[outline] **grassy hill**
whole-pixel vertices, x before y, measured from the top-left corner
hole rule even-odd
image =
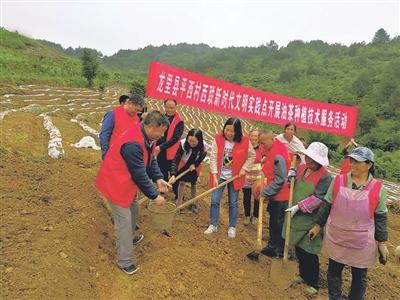
[[[55,50],[48,48],[39,42],[21,35],[17,33],[8,31],[4,29],[0,29],[0,83],[16,84],[37,82],[48,83],[54,83],[64,85],[81,86],[85,85],[85,81],[81,74],[81,69],[79,60],[68,57]]]

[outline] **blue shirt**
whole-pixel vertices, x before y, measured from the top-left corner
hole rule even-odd
[[[105,114],[103,118],[101,130],[99,136],[101,151],[102,156],[102,160],[104,160],[105,155],[109,149],[109,145],[115,122],[115,116],[114,111],[110,111]]]

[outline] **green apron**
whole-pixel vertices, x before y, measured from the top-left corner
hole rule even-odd
[[[322,247],[323,231],[322,229],[314,239],[311,241],[308,235],[308,231],[316,224],[317,216],[317,209],[312,213],[304,213],[299,210],[292,219],[291,224],[290,245],[294,245],[301,248],[306,251],[312,254],[319,254]],[[314,186],[311,182],[307,182],[302,179],[297,179],[295,183],[293,194],[293,206],[297,204],[302,200],[308,197],[313,194],[314,190]],[[283,228],[282,237],[285,238],[286,226],[286,217]],[[290,213],[285,215],[290,217]]]

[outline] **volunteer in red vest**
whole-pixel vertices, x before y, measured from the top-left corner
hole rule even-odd
[[[177,206],[181,205],[184,194],[184,190],[186,183],[190,183],[191,187],[191,198],[195,198],[197,191],[197,181],[202,169],[202,163],[207,154],[208,146],[203,139],[203,134],[201,130],[193,128],[188,133],[186,139],[181,139],[181,144],[171,165],[171,177],[169,183],[173,183],[174,185],[178,185],[177,190]],[[194,213],[198,213],[197,205],[195,203],[188,206],[188,209]],[[187,169],[191,170],[175,182],[175,177],[186,171]]]
[[[289,172],[290,177],[295,177],[295,182],[293,196],[293,206],[285,211],[290,211],[292,217],[290,235],[290,244],[294,245],[299,267],[299,274],[295,279],[295,283],[305,283],[306,287],[305,291],[308,297],[317,293],[319,288],[319,261],[318,254],[320,253],[322,245],[322,232],[311,238],[308,234],[309,230],[314,226],[319,208],[332,180],[331,176],[326,168],[329,164],[328,153],[328,148],[325,144],[318,142],[314,142],[309,145],[307,149],[299,154],[305,155],[305,164],[301,164],[296,171],[292,169]],[[282,236],[285,237],[285,225]]]
[[[210,187],[214,187],[239,174],[239,178],[227,184],[228,189],[229,207],[229,218],[228,237],[232,238],[236,238],[236,227],[238,211],[238,198],[239,190],[244,186],[246,173],[250,170],[255,158],[255,152],[250,142],[248,137],[243,136],[241,123],[239,119],[231,117],[226,122],[221,133],[216,134],[211,148],[210,161]],[[219,209],[221,200],[225,186],[215,190],[212,194],[210,213],[210,224],[204,234],[212,234],[218,232],[219,218]]]
[[[138,214],[138,204],[136,200],[136,195],[140,191],[148,198],[158,204],[162,205],[166,200],[158,193],[167,191],[171,186],[164,181],[156,160],[153,154],[155,141],[159,139],[164,133],[169,123],[163,114],[157,111],[151,111],[146,117],[143,122],[128,130],[112,144],[101,166],[96,179],[96,186],[102,194],[109,202],[111,207],[117,239],[117,264],[119,268],[129,275],[137,272],[138,268],[134,263],[132,255],[132,247],[143,239],[143,236],[135,236],[135,231]],[[153,182],[156,182],[158,190],[154,187]]]
[[[168,119],[170,124],[167,130],[164,135],[157,143],[156,151],[157,159],[160,169],[164,176],[164,180],[168,181],[169,177],[169,173],[171,169],[171,164],[173,160],[180,145],[180,140],[184,130],[184,123],[181,119],[179,114],[177,111],[177,104],[176,100],[172,99],[166,99],[164,103],[165,114]],[[177,192],[175,189],[175,195]]]
[[[111,144],[125,131],[130,128],[132,128],[139,122],[139,118],[137,113],[141,111],[145,103],[144,98],[138,95],[134,95],[130,97],[126,95],[122,95],[119,100],[120,104],[121,105],[106,113],[103,119],[102,123],[102,127],[99,136],[102,155],[102,159],[104,160],[106,154]]]
[[[262,170],[267,180],[267,186],[265,186],[261,192],[260,201],[264,201],[268,200],[268,210],[270,215],[269,222],[269,230],[270,236],[267,246],[261,250],[261,253],[268,256],[280,258],[283,257],[284,240],[281,235],[284,221],[285,211],[288,207],[289,192],[289,188],[286,182],[288,172],[291,162],[289,153],[285,145],[275,138],[275,134],[271,131],[261,131],[259,139],[265,150],[267,158]]]
[[[342,152],[342,153],[344,156],[340,170],[340,174],[345,174],[349,172],[350,172],[351,168],[350,167],[350,159],[349,157],[345,157],[355,148],[359,146],[358,145],[355,141],[354,138],[351,138],[349,142],[347,143]]]
[[[345,265],[351,266],[352,281],[348,299],[363,299],[367,288],[367,269],[374,267],[379,253],[379,260],[381,264],[386,264],[389,253],[385,242],[388,240],[387,219],[386,192],[381,183],[373,177],[374,171],[374,153],[367,147],[357,147],[349,154],[351,171],[346,174],[339,174],[333,181],[318,212],[316,224],[310,231],[311,235],[316,236],[320,231],[322,226],[326,225],[324,240],[324,248],[329,255],[328,276],[327,274],[329,298],[333,300],[341,299],[342,271]]]
[[[242,189],[243,193],[243,199],[244,215],[243,224],[246,226],[250,224],[250,222],[254,225],[258,224],[259,203],[259,199],[254,198],[254,202],[252,215],[251,217],[252,199],[252,186],[262,179],[262,165],[266,159],[263,146],[259,144],[259,135],[260,131],[257,129],[252,129],[249,133],[249,139],[251,143],[256,154],[254,162],[251,167],[250,170],[246,176],[246,183]]]

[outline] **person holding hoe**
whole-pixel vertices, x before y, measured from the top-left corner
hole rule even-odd
[[[262,254],[272,257],[283,258],[284,240],[281,236],[284,222],[285,212],[288,206],[289,194],[289,188],[287,184],[285,184],[287,176],[291,163],[290,155],[285,145],[275,138],[275,134],[269,130],[261,130],[259,138],[260,144],[262,144],[266,153],[266,160],[262,169],[266,179],[267,179],[267,186],[265,186],[261,192],[260,201],[264,201],[268,200],[268,210],[270,215],[269,226],[270,237],[267,246],[261,250]]]
[[[111,207],[117,239],[117,265],[125,273],[130,275],[136,273],[139,268],[134,264],[132,254],[132,247],[137,244],[143,239],[143,235],[136,237],[135,232],[139,211],[139,206],[136,197],[139,190],[149,199],[159,205],[163,205],[166,201],[160,192],[167,192],[171,186],[164,180],[154,155],[155,142],[163,135],[169,124],[167,118],[158,111],[153,111],[148,113],[143,122],[138,124],[121,135],[111,146],[99,170],[95,183],[97,188],[108,201]],[[153,182],[156,183],[158,190],[154,187]]]
[[[321,250],[323,237],[321,232],[314,236],[307,235],[315,223],[318,210],[330,185],[332,179],[331,176],[326,168],[329,164],[328,153],[328,148],[325,144],[318,142],[313,142],[307,147],[309,148],[299,153],[305,156],[305,164],[300,164],[297,170],[291,169],[288,176],[289,180],[295,180],[293,195],[293,206],[285,211],[289,211],[292,218],[290,226],[290,244],[295,246],[295,250],[298,261],[299,273],[295,280],[296,283],[305,283],[307,286],[305,291],[308,296],[316,294],[319,288],[319,260],[318,255]],[[285,236],[285,229],[282,235]]]

